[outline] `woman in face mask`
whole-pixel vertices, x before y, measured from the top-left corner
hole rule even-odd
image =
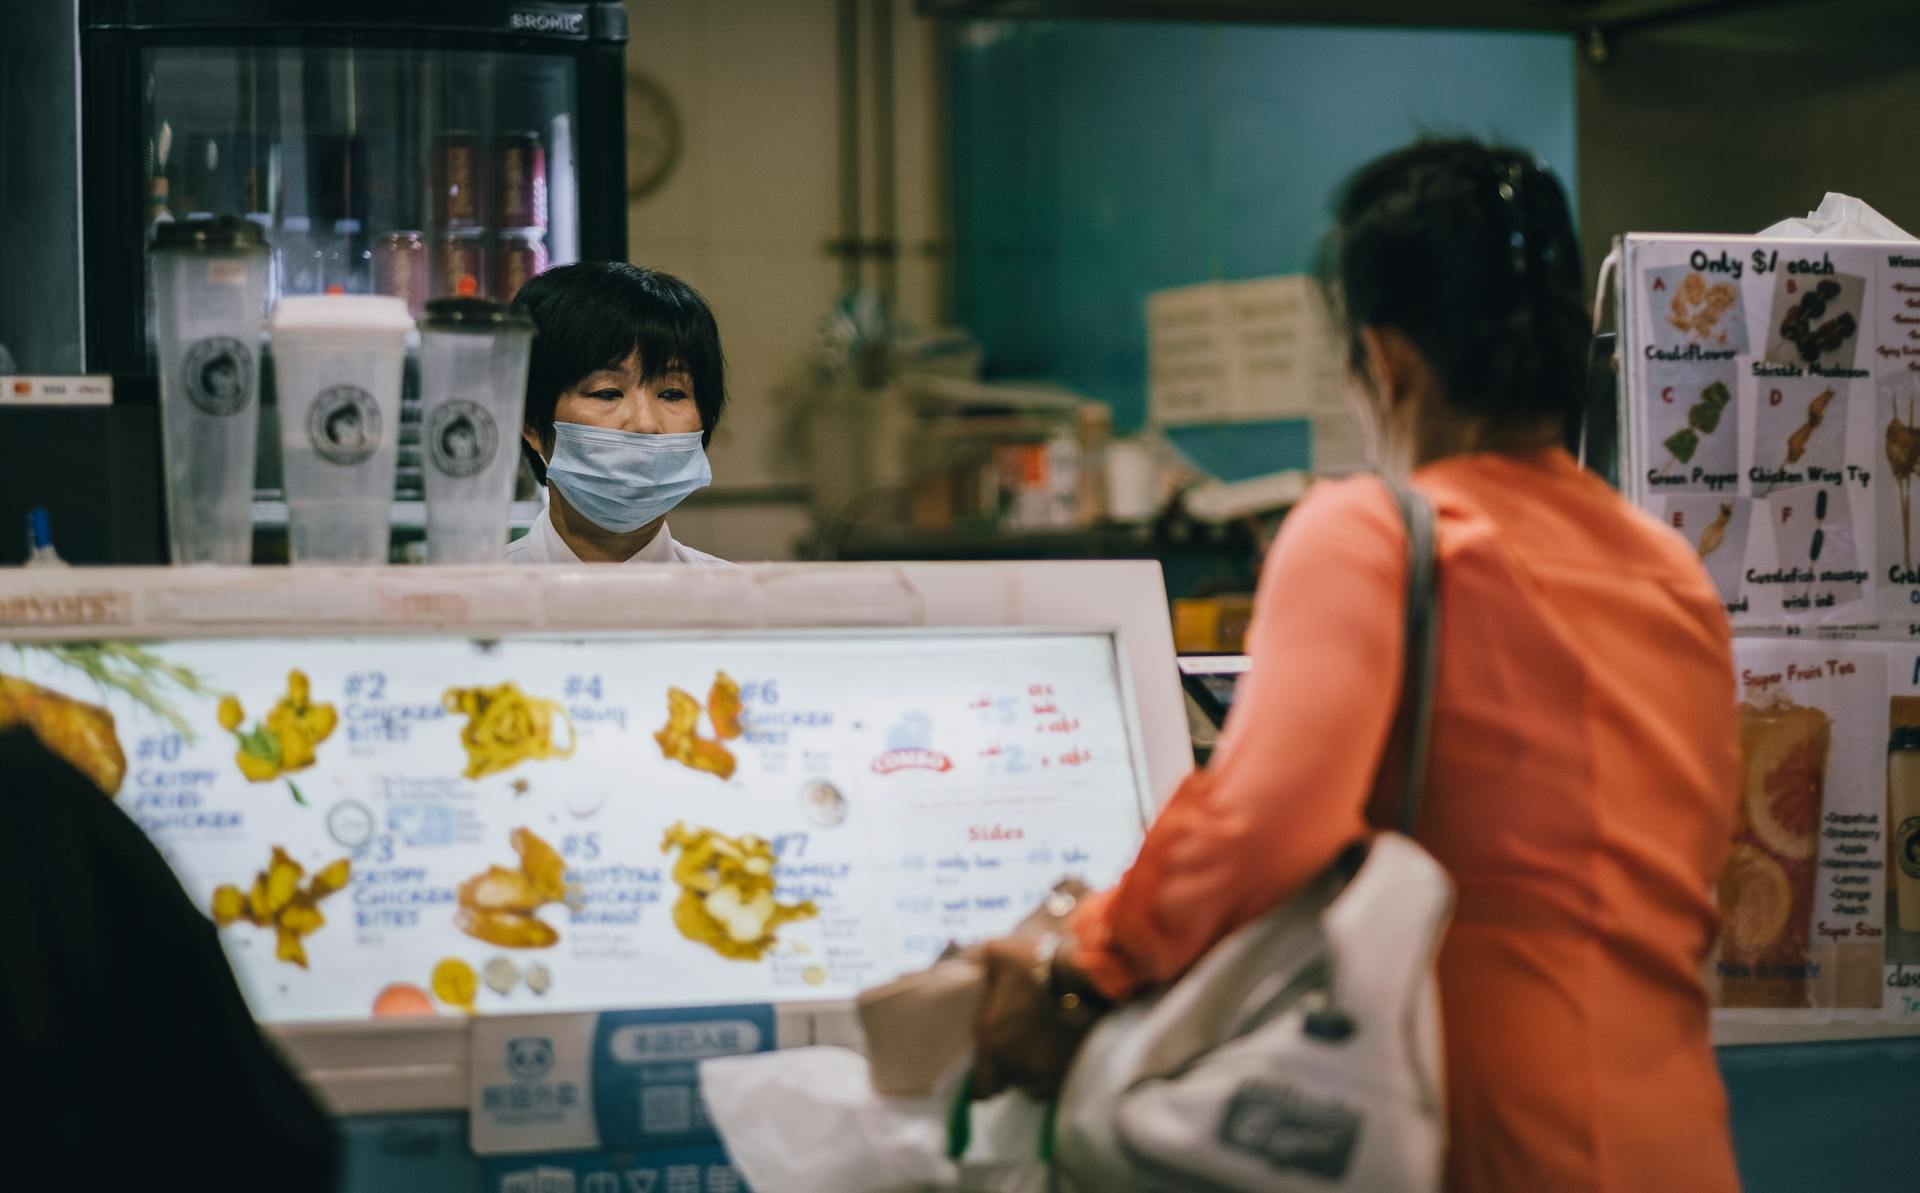
[[[717,563],[719,559],[675,542],[665,518],[685,497],[712,482],[705,448],[725,406],[724,369],[716,322],[702,297],[683,281],[666,273],[617,262],[583,262],[550,269],[524,283],[512,305],[532,318],[537,326],[530,363],[522,439],[535,475],[548,488],[548,510],[506,551],[508,563]]]

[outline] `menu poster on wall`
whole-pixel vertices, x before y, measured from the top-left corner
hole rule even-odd
[[[1886,901],[1884,752],[1887,718],[1887,649],[1881,645],[1748,639],[1734,643],[1739,686],[1740,784],[1732,851],[1716,887],[1723,928],[1708,965],[1707,981],[1716,1006],[1734,1008],[1878,1009],[1882,1004]]]
[[[1006,932],[1064,875],[1107,884],[1130,862],[1142,829],[1141,788],[1114,642],[1110,634],[924,632],[590,638],[272,638],[24,645],[0,657],[0,696],[81,767],[157,842],[193,900],[214,920],[257,1018],[268,1021],[353,1020],[392,1014],[550,1011],[842,997],[931,961],[947,943]]]
[[[1913,415],[1893,395],[1909,393],[1920,352],[1918,303],[1906,314],[1909,269],[1899,250],[1860,242],[1808,242],[1725,237],[1634,237],[1627,239],[1626,356],[1629,494],[1690,538],[1738,625],[1857,624],[1910,616],[1920,576],[1903,576],[1900,515],[1913,471],[1920,466],[1920,430],[1908,437]]]

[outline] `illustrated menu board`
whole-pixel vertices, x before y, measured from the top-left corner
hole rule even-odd
[[[1751,238],[1631,237],[1625,241],[1623,374],[1627,383],[1628,491],[1693,544],[1737,625],[1858,625],[1920,618],[1920,572],[1913,482],[1920,469],[1920,246],[1896,243],[1792,241]]]
[[[289,638],[24,645],[0,659],[0,691],[149,833],[219,931],[257,1017],[275,1023],[423,1013],[515,1012],[842,997],[931,961],[946,944],[1006,932],[1064,875],[1107,884],[1130,862],[1142,831],[1143,789],[1113,637],[1100,633],[913,633],[768,633],[693,637]]]

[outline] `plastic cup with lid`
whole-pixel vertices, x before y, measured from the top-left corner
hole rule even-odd
[[[407,334],[414,327],[402,300],[385,296],[327,295],[283,298],[276,307],[270,323],[276,374],[284,484],[288,503],[290,554],[294,564],[378,564],[387,562],[401,412],[401,394]]]
[[[251,504],[259,417],[260,323],[269,269],[267,242],[256,225],[235,216],[199,216],[155,226],[152,250],[167,517],[171,556],[174,564],[247,564],[251,558]]]
[[[497,302],[472,298],[441,298],[429,302],[420,324],[421,428],[430,561],[434,563],[483,563],[498,562],[506,546],[531,343],[535,330],[532,320]]]

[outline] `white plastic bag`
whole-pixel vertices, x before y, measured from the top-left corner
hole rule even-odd
[[[971,1057],[954,1068],[928,1098],[887,1098],[873,1091],[867,1059],[853,1050],[836,1047],[807,1047],[703,1061],[701,1068],[703,1094],[712,1119],[740,1176],[757,1193],[926,1193],[949,1190],[967,1193],[1044,1193],[1049,1184],[1048,1167],[1041,1159],[1044,1108],[1015,1092],[969,1107],[970,1141],[958,1163],[951,1157],[953,1113]]]
[[[959,1168],[948,1156],[948,1114],[953,1086],[926,1099],[887,1099],[872,1091],[866,1059],[853,1050],[835,1047],[808,1047],[703,1061],[701,1068],[702,1094],[733,1163],[749,1187],[761,1193],[881,1193],[894,1190],[959,1189]]]
[[[1908,241],[1916,239],[1882,215],[1861,199],[1835,192],[1827,192],[1819,207],[1803,218],[1792,218],[1778,222],[1757,234],[1761,237],[1799,239],[1840,239]]]

